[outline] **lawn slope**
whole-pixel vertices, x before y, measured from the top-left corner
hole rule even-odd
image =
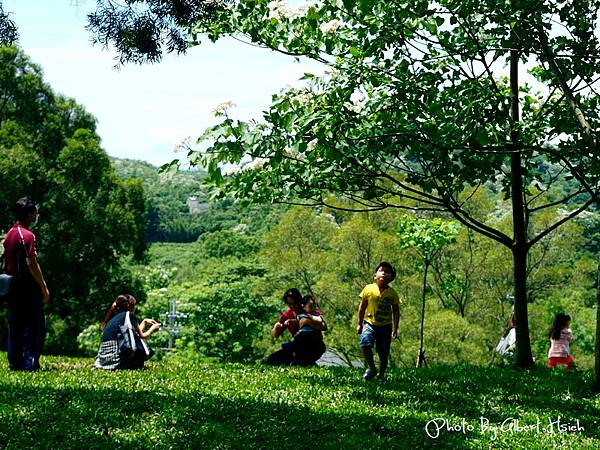
[[[37,373],[15,373],[7,370],[5,354],[0,354],[0,445],[9,448],[251,448],[295,449],[300,448],[349,449],[388,448],[600,448],[600,400],[589,392],[591,373],[569,373],[540,369],[529,372],[492,368],[466,367],[443,367],[424,369],[394,369],[386,382],[363,383],[360,370],[343,368],[273,368],[261,366],[182,364],[167,361],[150,363],[144,371],[106,372],[93,370],[89,359],[46,357],[44,369]]]

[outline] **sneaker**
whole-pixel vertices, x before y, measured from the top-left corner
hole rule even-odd
[[[377,370],[373,368],[367,368],[363,376],[364,381],[368,381],[374,378],[377,374]]]

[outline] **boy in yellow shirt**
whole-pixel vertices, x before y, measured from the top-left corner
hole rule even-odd
[[[363,376],[366,382],[377,375],[377,370],[374,363],[373,346],[375,346],[379,359],[379,378],[383,379],[388,362],[388,358],[392,339],[397,337],[399,318],[399,308],[400,300],[398,294],[388,285],[396,278],[396,272],[393,266],[387,262],[381,262],[375,270],[374,277],[375,282],[366,286],[359,295],[360,299],[358,310],[358,324],[356,330],[360,337],[360,343],[367,368]]]

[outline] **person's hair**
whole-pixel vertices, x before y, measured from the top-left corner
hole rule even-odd
[[[307,305],[310,301],[314,301],[316,309],[317,307],[318,309],[318,304],[316,298],[313,294],[309,294],[303,297],[302,306],[303,306]]]
[[[303,298],[300,292],[297,288],[289,288],[283,295],[282,299],[284,303],[286,303],[288,297],[291,297],[295,305],[299,306],[299,307],[303,306]]]
[[[507,331],[508,331],[516,326],[516,321],[514,312],[513,312],[508,320],[507,325]]]
[[[375,273],[381,268],[386,268],[390,271],[391,275],[391,280],[389,281],[393,281],[396,277],[396,270],[392,264],[384,261],[379,263],[377,267],[375,268],[374,273]]]
[[[136,300],[132,295],[128,294],[120,294],[115,300],[108,309],[103,322],[100,328],[102,332],[109,321],[118,313],[128,311],[133,312]]]
[[[36,211],[37,207],[36,203],[30,196],[24,196],[26,197],[19,198],[16,202],[14,206],[14,210],[15,218],[20,222],[26,220],[28,216],[32,213]]]
[[[549,337],[556,340],[560,338],[561,330],[565,328],[570,320],[571,322],[571,317],[563,312],[559,312],[555,317],[554,321],[549,333]]]

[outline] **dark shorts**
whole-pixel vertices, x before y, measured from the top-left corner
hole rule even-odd
[[[379,356],[387,356],[390,351],[391,342],[392,324],[380,326],[374,326],[367,322],[364,322],[362,332],[360,338],[360,346],[363,347],[372,348],[374,345]]]

